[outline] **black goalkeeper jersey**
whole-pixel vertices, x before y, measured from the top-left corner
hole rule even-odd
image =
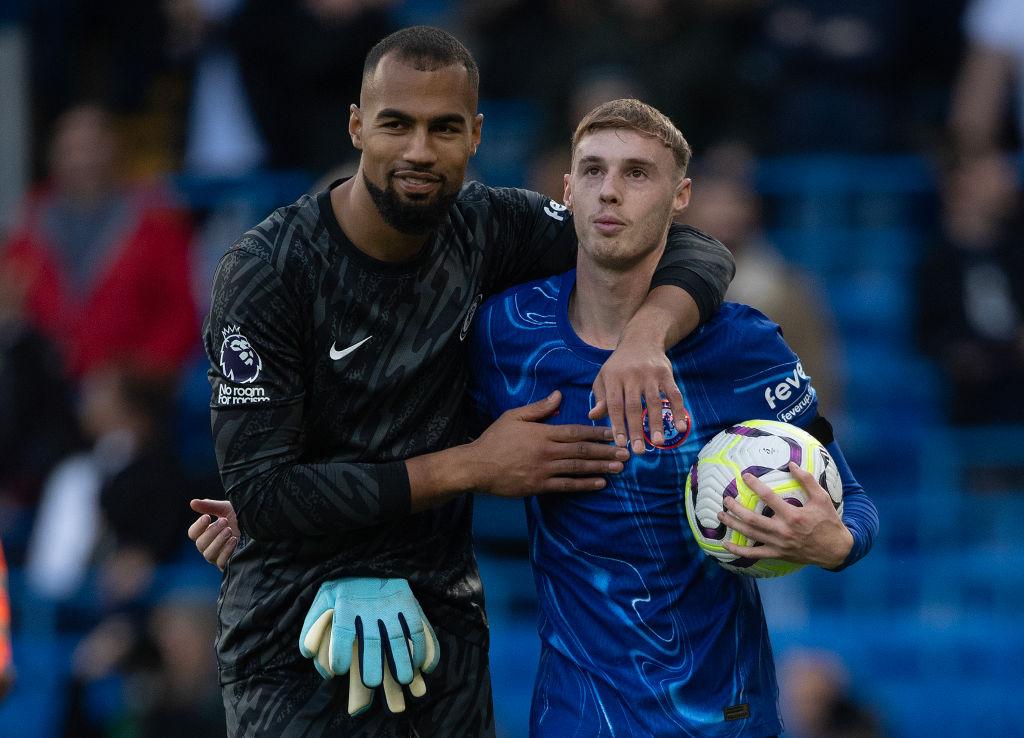
[[[404,459],[466,442],[467,334],[481,300],[516,283],[566,270],[574,264],[576,239],[569,211],[536,193],[470,183],[463,189],[444,222],[414,259],[400,264],[379,262],[354,247],[333,215],[328,190],[277,210],[233,245],[218,267],[203,340],[210,363],[212,426],[221,478],[239,519],[243,536],[227,567],[219,601],[220,628],[217,643],[223,684],[267,668],[300,662],[298,639],[302,621],[321,583],[338,577],[371,576],[407,578],[433,626],[485,647],[487,638],[482,593],[470,539],[471,496],[465,495],[422,513],[412,514]],[[676,284],[691,292],[705,314],[716,309],[732,275],[732,258],[722,245],[690,227],[674,226],[653,284]]]

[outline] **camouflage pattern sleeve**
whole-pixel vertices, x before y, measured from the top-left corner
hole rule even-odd
[[[683,289],[691,295],[696,303],[703,323],[715,314],[723,301],[727,289],[735,274],[735,261],[730,251],[716,239],[689,225],[673,224],[669,232],[665,251],[652,279],[652,288],[662,285],[674,285]]]
[[[492,229],[496,237],[490,251],[491,267],[488,272],[491,281],[489,293],[498,293],[514,285],[563,272],[575,266],[577,241],[571,213],[565,206],[536,192],[512,188],[488,188],[491,208]]]
[[[210,364],[212,430],[221,478],[245,534],[258,540],[293,539],[367,527],[409,512],[409,484],[403,461],[369,464],[307,458],[304,417],[306,409],[307,358],[303,349],[310,330],[300,295],[285,284],[279,271],[261,254],[237,245],[224,256],[216,273],[210,314],[204,327],[204,345]]]

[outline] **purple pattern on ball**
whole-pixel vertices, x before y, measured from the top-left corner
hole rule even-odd
[[[737,481],[738,480],[732,479],[723,491],[723,503],[725,497],[738,498]]]
[[[759,466],[751,466],[741,471],[741,476],[748,473],[752,475],[756,478],[760,478],[766,474],[777,470],[771,468]]]
[[[749,437],[764,437],[772,435],[772,434],[759,429],[746,426],[737,425],[727,429],[727,433]]]
[[[798,465],[802,465],[802,447],[797,441],[791,438],[783,436],[779,436],[790,446],[790,460]],[[784,470],[788,469],[788,464],[780,469]]]
[[[702,527],[701,529],[705,538],[718,541],[724,539],[726,531],[726,526],[721,523],[715,528]]]

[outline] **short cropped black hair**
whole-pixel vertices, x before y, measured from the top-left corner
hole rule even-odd
[[[427,26],[412,26],[393,33],[378,42],[369,52],[364,63],[363,74],[364,80],[375,71],[380,61],[386,55],[394,51],[398,59],[410,64],[413,68],[423,71],[431,71],[453,65],[462,65],[467,71],[472,90],[477,94],[479,83],[479,73],[477,65],[468,49],[450,33],[439,28]]]

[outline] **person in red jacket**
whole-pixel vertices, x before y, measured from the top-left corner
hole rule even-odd
[[[118,140],[110,116],[100,107],[84,105],[67,110],[57,122],[50,147],[49,180],[27,196],[21,220],[0,252],[0,267],[16,278],[23,289],[23,306],[27,319],[52,338],[62,350],[72,375],[81,376],[108,363],[129,363],[150,373],[174,373],[197,346],[197,318],[190,285],[189,248],[192,230],[187,216],[166,193],[150,188],[124,186],[118,179]]]

